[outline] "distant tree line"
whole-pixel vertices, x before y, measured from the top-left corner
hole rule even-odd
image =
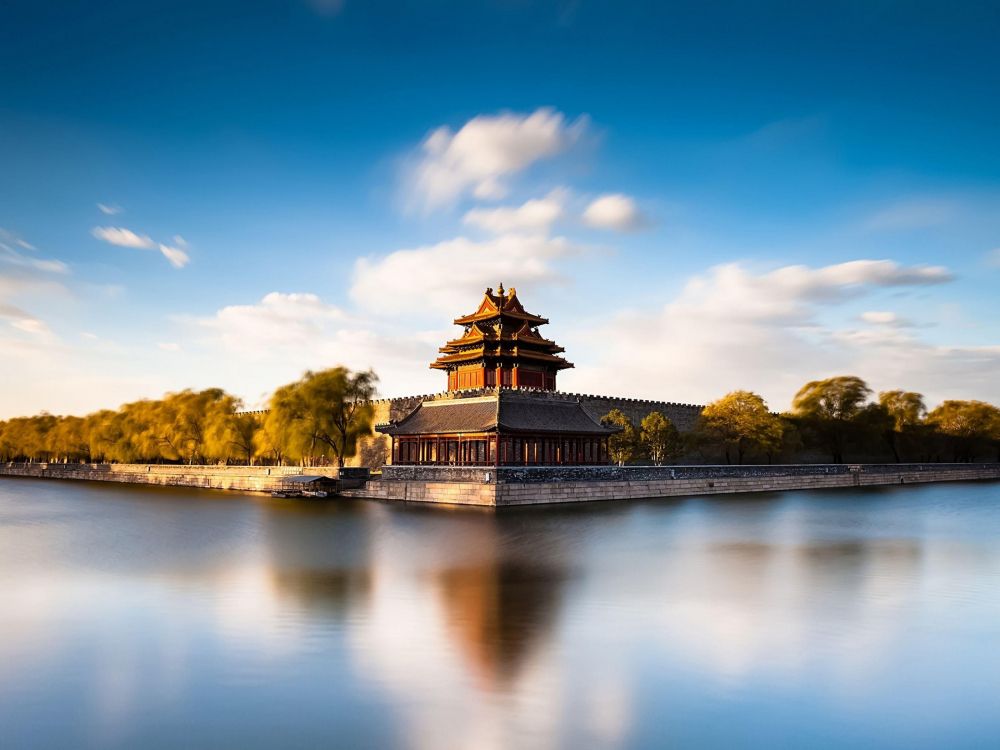
[[[771,413],[762,397],[749,391],[734,391],[704,407],[693,430],[681,436],[665,415],[653,411],[636,427],[621,410],[612,410],[601,420],[621,430],[609,440],[611,457],[615,463],[643,462],[664,463],[684,457],[690,460],[731,463],[767,463],[828,460],[840,464],[847,460],[913,462],[1000,460],[1000,408],[978,400],[948,400],[928,411],[922,394],[901,390],[882,391],[876,396],[864,380],[855,376],[839,376],[807,383],[795,395],[790,413]]]
[[[187,390],[80,417],[43,414],[0,421],[0,461],[271,464],[340,465],[357,453],[360,438],[372,434],[376,377],[372,371],[355,372],[341,367],[311,373],[274,391],[265,412],[245,412],[239,399],[219,389]],[[653,410],[636,425],[621,410],[612,410],[601,421],[619,429],[609,440],[610,459],[616,463],[650,462],[659,465],[678,461],[746,463],[877,461],[916,462],[1000,460],[1000,408],[977,400],[947,400],[928,412],[922,394],[897,389],[877,394],[858,376],[839,376],[807,383],[796,393],[789,413],[773,414],[759,394],[737,390],[705,406],[692,431],[682,434],[665,414]]]
[[[372,434],[373,408],[371,404],[377,379],[373,371],[355,372],[339,367],[318,372],[308,372],[299,380],[276,389],[265,413],[244,412],[242,401],[218,388],[167,394],[162,399],[135,401],[114,410],[102,410],[84,417],[43,414],[0,421],[0,461],[159,463],[301,464],[313,465],[343,462],[355,454],[359,437]]]

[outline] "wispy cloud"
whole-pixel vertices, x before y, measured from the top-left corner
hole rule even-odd
[[[409,203],[427,210],[450,204],[469,193],[479,199],[499,200],[507,194],[507,179],[539,161],[559,154],[576,141],[587,128],[586,117],[571,122],[561,113],[550,108],[541,108],[530,114],[505,113],[497,115],[480,115],[471,119],[455,132],[446,125],[435,130],[422,143],[411,177]]]
[[[891,311],[865,311],[859,316],[860,320],[866,323],[879,326],[900,327],[909,327],[913,325],[911,321]]]
[[[0,244],[4,244],[8,246],[14,246],[33,251],[37,249],[37,248],[15,233],[3,228],[0,228]]]
[[[44,273],[57,274],[69,274],[69,266],[61,260],[32,257],[19,252],[4,242],[0,241],[0,260],[10,265],[33,269]]]
[[[171,265],[179,269],[184,267],[189,263],[190,257],[184,248],[188,248],[188,243],[179,234],[173,237],[174,246],[156,242],[147,235],[141,235],[129,229],[121,227],[94,227],[91,232],[94,237],[110,244],[122,247],[141,249],[158,249]]]
[[[46,335],[52,332],[45,322],[35,318],[23,317],[14,319],[11,323],[11,326],[21,331],[34,335]]]
[[[93,227],[91,233],[95,238],[116,246],[141,249],[152,249],[156,247],[156,243],[147,235],[140,235],[127,228],[119,227]]]
[[[97,207],[104,215],[116,215],[123,212],[123,208],[116,204],[112,204],[96,203]]]
[[[182,268],[188,264],[190,259],[188,254],[183,250],[177,247],[174,247],[163,244],[159,244],[159,250],[170,263],[176,268]]]

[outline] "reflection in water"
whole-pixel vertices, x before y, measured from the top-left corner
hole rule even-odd
[[[371,591],[373,574],[370,562],[370,527],[358,513],[347,513],[333,501],[312,504],[302,503],[276,507],[262,517],[269,556],[268,572],[278,593],[302,609],[329,613],[341,619],[348,616],[353,608],[364,608]]]
[[[0,483],[0,747],[354,746],[431,748],[741,746],[989,747],[1000,728],[994,697],[1000,687],[1000,486],[986,484],[603,505],[490,514],[343,501],[292,502],[200,492],[7,480]]]
[[[567,577],[566,570],[570,563],[568,552],[562,550],[559,537],[547,533],[543,525],[533,533],[504,535],[504,523],[485,517],[476,529],[467,529],[478,551],[479,563],[449,565],[434,573],[444,607],[449,633],[460,645],[479,681],[480,686],[486,688],[508,688],[533,648],[545,638],[560,605],[561,591]],[[532,550],[544,550],[532,564]]]

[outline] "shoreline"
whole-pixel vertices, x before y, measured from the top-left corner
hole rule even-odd
[[[256,493],[287,492],[290,481],[303,475],[325,478],[333,493],[343,497],[401,502],[496,507],[607,501],[621,501],[681,496],[752,493],[757,492],[935,483],[953,481],[1000,481],[1000,463],[724,465],[674,466],[535,466],[473,467],[386,465],[381,479],[369,479],[367,469],[284,466],[202,466],[142,464],[69,464],[12,462],[0,465],[0,476],[186,487]]]

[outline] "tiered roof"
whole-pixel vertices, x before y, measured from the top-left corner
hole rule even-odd
[[[514,287],[506,292],[501,283],[496,293],[488,287],[476,312],[455,319],[454,323],[465,327],[463,336],[448,342],[439,350],[441,354],[430,366],[435,369],[448,370],[462,364],[477,362],[485,359],[529,362],[546,365],[551,371],[574,367],[560,354],[566,350],[539,334],[538,327],[548,323],[547,319],[527,312],[518,299]]]

